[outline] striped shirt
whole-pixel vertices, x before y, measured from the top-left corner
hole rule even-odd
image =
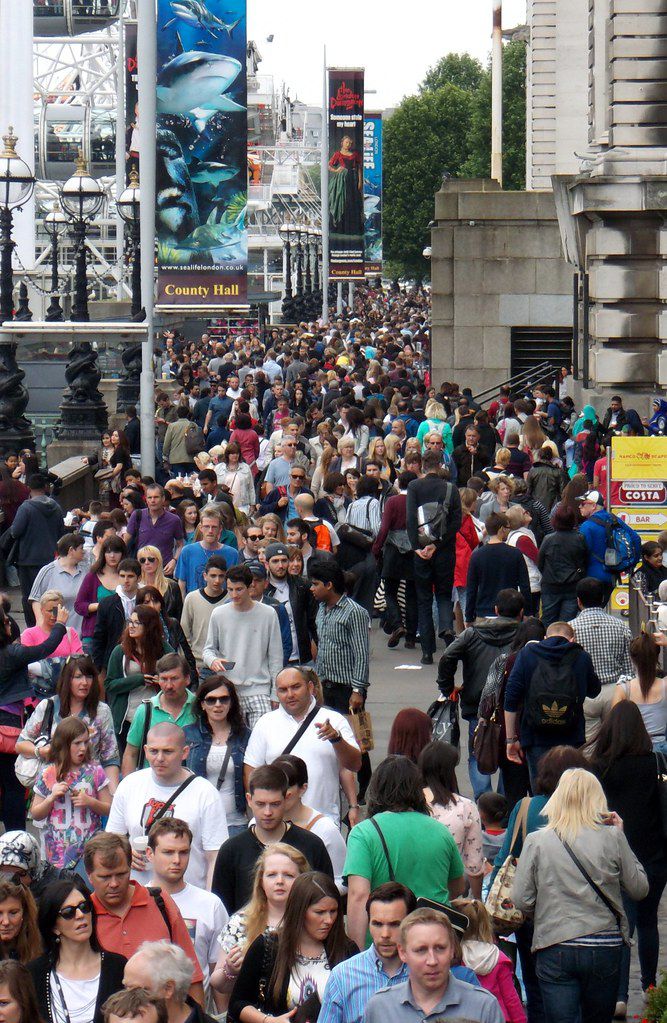
[[[320,679],[353,687],[366,689],[369,684],[369,633],[370,619],[367,611],[345,594],[333,607],[329,608],[322,602],[318,608],[316,621],[318,640],[316,669]]]
[[[379,534],[381,519],[381,509],[379,499],[371,497],[361,497],[348,506],[346,517],[346,522],[351,525],[371,533],[374,539]]]
[[[367,950],[335,966],[332,971],[326,986],[317,1023],[362,1023],[368,1000],[381,989],[406,981],[408,977],[408,968],[403,962],[398,972],[392,977],[388,976],[374,946],[372,944]]]

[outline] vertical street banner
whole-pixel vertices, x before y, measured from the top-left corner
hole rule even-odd
[[[363,202],[364,216],[365,260],[365,272],[367,276],[381,274],[382,270],[382,113],[365,113],[364,122]]]
[[[363,191],[364,131],[364,69],[337,69],[328,69],[328,120],[329,162],[328,169],[330,276],[331,280],[356,280],[364,277],[364,214]]]
[[[129,22],[124,25],[125,35],[125,46],[124,50],[125,64],[125,123],[123,127],[125,131],[126,175],[126,184],[128,184],[130,172],[135,168],[139,173],[139,143],[137,127],[138,123],[138,73],[137,50],[137,25],[133,22]]]
[[[239,305],[247,301],[247,139],[246,0],[157,0],[156,228],[159,305],[196,308]]]

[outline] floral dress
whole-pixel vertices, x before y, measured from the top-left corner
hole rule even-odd
[[[88,762],[69,772],[64,779],[70,790],[64,795],[56,799],[49,814],[44,821],[42,833],[46,858],[49,863],[58,868],[74,869],[82,859],[85,843],[101,829],[101,817],[88,807],[78,807],[73,805],[71,793],[82,789],[97,799],[102,789],[108,785],[108,780],[102,766],[93,762]],[[35,794],[47,799],[56,783],[56,765],[48,764],[43,769],[34,787]]]

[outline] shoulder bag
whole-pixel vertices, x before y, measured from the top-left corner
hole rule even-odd
[[[363,551],[369,551],[373,544],[373,539],[372,532],[370,528],[370,498],[366,505],[366,517],[365,528],[352,525],[347,521],[336,527],[340,539]]]
[[[285,747],[280,755],[283,756],[290,754],[317,714],[320,708],[316,705],[309,713],[299,727],[297,731]]]
[[[592,878],[573,850],[567,842],[561,838],[560,841],[582,875],[598,897],[613,916],[619,931],[622,931],[622,914],[607,895],[603,891]]]
[[[188,786],[194,781],[197,776],[191,773],[155,814],[151,819],[150,826],[145,832],[147,835],[149,830],[155,823],[163,818],[177,799]]]
[[[527,829],[527,816],[531,797],[524,797],[521,801],[520,808],[515,821],[508,857],[500,868],[491,887],[486,902],[486,908],[492,918],[494,929],[500,934],[507,934],[517,930],[524,923],[525,917],[523,913],[515,907],[511,897],[519,857],[514,852],[519,834],[522,833],[522,841],[525,841]]]
[[[152,704],[150,699],[142,701],[145,711],[141,742],[138,754],[137,770],[142,769],[145,765],[145,747],[149,730],[151,726],[152,712]]]
[[[15,766],[15,774],[20,784],[27,788],[33,788],[43,762],[36,756],[30,757],[19,754],[16,759]],[[35,746],[48,744],[50,740],[54,714],[54,702],[51,697],[47,703],[39,734],[34,741]]]

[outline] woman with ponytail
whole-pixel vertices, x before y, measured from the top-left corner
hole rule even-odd
[[[657,675],[660,648],[649,633],[643,632],[630,644],[630,655],[636,674],[632,677],[621,678],[617,685],[612,704],[614,706],[623,700],[629,700],[637,705],[640,711],[654,748],[664,747],[667,725],[667,679]]]

